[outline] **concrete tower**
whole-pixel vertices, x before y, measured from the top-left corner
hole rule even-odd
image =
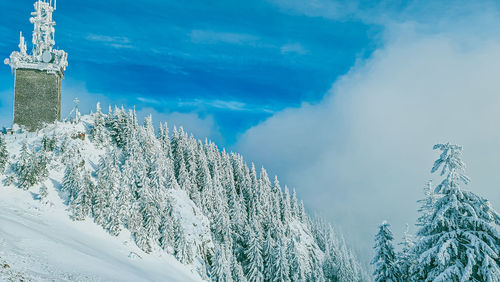
[[[67,64],[67,53],[61,50],[55,50],[54,29],[55,23],[52,18],[53,11],[56,9],[56,4],[45,0],[40,0],[34,3],[35,11],[31,13],[30,22],[34,25],[34,29],[32,37],[32,54],[27,54],[27,45],[21,32],[20,36],[19,51],[14,51],[7,60],[6,58],[4,63],[10,65],[15,77],[14,123],[24,128],[29,131],[35,131],[41,128],[45,124],[53,123],[60,120],[61,110],[61,84]]]

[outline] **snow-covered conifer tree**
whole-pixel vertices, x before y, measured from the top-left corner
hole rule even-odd
[[[173,220],[172,215],[172,207],[171,202],[167,199],[166,203],[164,207],[164,211],[161,213],[161,217],[159,231],[159,244],[162,249],[171,252],[173,252],[175,241],[174,218]]]
[[[74,219],[79,220],[83,220],[86,216],[90,215],[92,208],[92,200],[95,190],[95,186],[92,180],[92,177],[88,171],[86,170],[84,164],[77,169],[81,169],[81,184],[80,182],[81,187],[78,187],[79,191],[78,191],[74,200],[71,204],[71,208]]]
[[[163,123],[165,124],[160,124],[160,128],[159,135],[158,139],[159,139],[162,149],[167,158],[170,159],[172,158],[172,154],[171,141],[169,135],[169,131],[167,123]]]
[[[500,281],[499,259],[500,255],[500,234],[499,230],[500,216],[491,206],[487,200],[462,189],[460,185],[469,183],[469,178],[464,174],[465,165],[462,159],[462,146],[447,144],[438,144],[433,148],[441,151],[440,157],[436,160],[432,169],[432,173],[439,171],[444,178],[435,190],[439,197],[435,203],[428,221],[418,232],[419,240],[417,240],[416,249],[418,260],[416,276],[428,281]]]
[[[264,275],[263,277],[264,268],[261,247],[261,243],[255,230],[257,228],[251,228],[248,234],[247,245],[248,245],[244,253],[245,257],[245,272],[248,282],[257,282],[264,281]]]
[[[212,281],[219,282],[228,282],[233,281],[232,279],[231,266],[231,262],[227,258],[226,253],[228,252],[224,248],[224,246],[216,245],[216,250],[215,255],[213,259],[212,273],[213,277],[212,276]]]
[[[414,242],[412,237],[409,233],[409,228],[408,223],[406,229],[404,233],[403,240],[400,244],[401,246],[401,251],[397,255],[397,265],[399,272],[401,281],[407,281],[411,280],[411,267],[416,265],[416,260],[414,250]]]
[[[117,236],[120,232],[120,226],[122,217],[121,214],[128,204],[128,200],[124,204],[120,198],[127,191],[121,191],[121,179],[118,153],[115,148],[109,147],[104,155],[100,160],[97,172],[97,187],[93,197],[93,208],[94,220],[108,230],[111,234]]]
[[[55,134],[55,132],[50,138],[48,135],[44,135],[42,138],[42,147],[43,151],[48,152],[52,152],[56,149],[57,141]]]
[[[175,244],[174,248],[175,256],[181,263],[188,264],[192,263],[193,259],[193,256],[191,247],[186,240],[185,235],[180,222],[178,219],[174,219],[174,224]]]
[[[16,164],[14,168],[17,175],[19,187],[26,190],[28,189],[37,183],[39,183],[46,179],[48,175],[48,167],[47,169],[48,160],[44,152],[37,152],[35,148],[30,151],[28,148],[27,143],[24,142],[21,149],[21,153]]]
[[[48,189],[46,185],[42,184],[39,189],[39,195],[40,199],[45,199],[48,195]]]
[[[396,265],[396,258],[393,245],[392,244],[393,237],[392,233],[389,228],[390,225],[385,221],[379,226],[379,231],[375,237],[375,255],[371,263],[371,264],[375,265],[375,270],[373,274],[375,281],[379,281],[383,282],[390,281],[398,281],[398,273]]]
[[[289,272],[290,267],[288,262],[287,253],[287,245],[286,238],[280,238],[280,239],[275,249],[274,257],[273,262],[273,281],[279,282],[284,281],[290,281]]]
[[[241,282],[239,281],[244,282],[248,281],[245,276],[244,273],[243,269],[241,265],[238,261],[235,256],[232,256],[231,262],[231,266],[230,266],[232,273],[232,280],[234,281]]]
[[[3,174],[4,171],[8,162],[9,156],[6,145],[6,142],[3,134],[0,133],[0,174]]]
[[[291,219],[292,215],[291,206],[291,200],[288,187],[286,186],[285,185],[284,192],[282,195],[281,204],[281,214],[282,222],[285,224],[289,223]]]
[[[94,115],[94,120],[92,129],[91,133],[94,141],[97,146],[100,147],[104,147],[108,145],[110,140],[109,135],[106,128],[105,116],[104,115],[101,111],[100,103],[97,103],[96,109],[96,113]]]
[[[94,189],[94,187],[89,174],[86,170],[84,160],[77,154],[75,159],[69,163],[68,163],[66,167],[62,185],[62,190],[68,194],[68,202],[74,220],[83,220],[90,213],[92,206],[92,200]]]
[[[419,217],[417,222],[417,226],[424,226],[430,222],[434,207],[436,201],[439,196],[434,193],[434,188],[432,184],[432,181],[428,181],[424,187],[424,192],[425,198],[421,200],[416,201],[421,204],[421,206],[418,211],[420,213],[420,217]]]
[[[298,218],[299,212],[299,205],[295,189],[293,189],[291,201],[290,203],[291,207],[291,213],[294,218]]]
[[[290,239],[287,253],[288,255],[288,259],[290,267],[290,277],[291,281],[303,281],[305,280],[305,276],[304,267],[300,257],[299,258],[299,253],[295,239],[291,238],[293,239]]]
[[[271,231],[269,230],[268,230],[266,235],[265,240],[262,251],[263,260],[264,264],[264,280],[267,281],[272,281],[274,277],[275,249],[275,244],[273,239],[271,235]]]

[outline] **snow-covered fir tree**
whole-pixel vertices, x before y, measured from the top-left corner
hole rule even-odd
[[[3,173],[8,163],[9,159],[9,155],[7,150],[6,143],[4,136],[1,132],[0,135],[0,174],[4,174]]]
[[[393,237],[392,233],[389,228],[391,226],[385,221],[379,226],[379,230],[375,238],[375,255],[371,263],[375,266],[375,270],[373,274],[375,281],[379,281],[383,282],[390,281],[398,281],[399,277],[396,262],[396,257],[393,245],[392,243]]]
[[[420,213],[420,217],[419,217],[417,222],[417,226],[424,226],[430,222],[436,200],[440,196],[435,194],[434,189],[432,182],[432,181],[429,180],[425,186],[424,188],[424,192],[425,198],[417,201],[421,206],[418,211]]]
[[[38,183],[40,183],[46,179],[48,175],[48,161],[47,157],[43,151],[37,151],[36,148],[31,148],[33,149],[29,151],[28,144],[24,142],[22,146],[20,154],[17,161],[14,165],[14,170],[16,174],[18,181],[18,186],[26,190]]]
[[[245,257],[244,261],[245,263],[245,271],[248,282],[259,282],[264,280],[263,272],[264,268],[262,256],[261,242],[255,227],[254,227],[249,230],[247,241],[246,239],[248,245],[244,253]]]
[[[96,109],[96,113],[94,115],[94,121],[92,127],[92,135],[96,146],[100,147],[104,147],[108,145],[110,141],[110,138],[107,132],[106,125],[105,117],[101,110],[100,103],[97,103]]]
[[[68,197],[67,201],[70,207],[72,213],[72,217],[76,220],[82,220],[89,215],[92,209],[92,200],[94,196],[94,185],[89,172],[85,169],[85,162],[76,148],[73,160],[74,161],[69,162],[65,170],[62,186],[62,190],[67,193]]]
[[[439,197],[434,204],[428,218],[418,232],[419,239],[415,247],[418,259],[418,263],[414,274],[414,278],[429,281],[500,281],[500,234],[499,230],[500,216],[491,206],[487,200],[465,190],[461,186],[469,183],[469,178],[464,174],[465,165],[462,159],[462,146],[447,144],[437,144],[433,149],[441,151],[441,155],[435,162],[431,172],[439,172],[439,175],[444,177],[441,183],[435,188],[435,192]]]
[[[396,264],[398,268],[399,277],[401,281],[407,281],[411,280],[412,276],[411,271],[412,267],[416,265],[416,257],[414,251],[414,241],[412,236],[409,232],[409,228],[408,223],[403,236],[403,241],[399,244],[401,247],[401,251],[397,253],[397,260]]]

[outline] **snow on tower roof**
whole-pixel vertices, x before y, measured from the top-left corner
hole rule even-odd
[[[33,45],[32,54],[28,54],[25,40],[21,32],[20,37],[20,43],[19,45],[20,51],[13,51],[9,58],[5,59],[4,63],[10,65],[13,70],[21,68],[28,69],[36,69],[46,71],[50,73],[63,75],[67,65],[67,54],[65,51],[52,49],[55,44],[54,36],[55,30],[54,26],[56,25],[52,18],[52,14],[55,9],[56,2],[39,0],[34,3],[35,11],[31,13],[30,21],[34,26],[32,41]]]

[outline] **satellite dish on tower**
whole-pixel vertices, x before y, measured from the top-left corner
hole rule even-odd
[[[52,56],[51,52],[46,50],[46,51],[43,52],[42,56],[42,60],[44,63],[48,63],[52,60]]]

